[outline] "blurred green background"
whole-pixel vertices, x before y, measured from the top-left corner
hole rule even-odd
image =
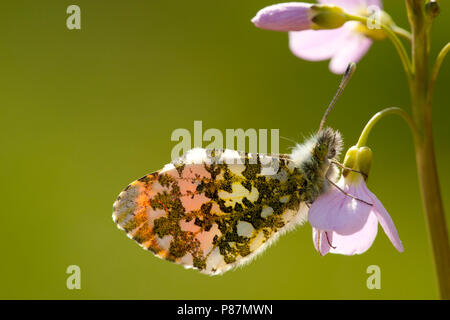
[[[304,299],[437,299],[437,288],[418,187],[412,143],[407,127],[398,117],[387,118],[379,124],[370,137],[374,160],[369,186],[378,196],[394,219],[405,248],[402,254],[396,251],[381,229],[372,248],[361,256],[320,255],[313,249],[311,228],[308,224],[286,235],[249,266],[215,277],[209,277],[156,258],[138,246],[117,229],[111,218],[112,205],[117,195],[128,183],[167,164],[175,142],[170,141],[171,132],[178,127],[193,130],[193,120],[203,120],[203,128],[279,128],[281,136],[301,141],[303,136],[316,130],[324,110],[341,79],[328,71],[327,62],[314,63],[298,60],[288,50],[287,34],[261,30],[254,27],[249,21],[259,9],[275,2],[266,0],[118,1],[2,1],[0,25],[0,111],[1,167],[0,298],[5,299]],[[341,131],[348,147],[355,143],[366,121],[379,109],[391,106],[409,107],[408,90],[400,62],[391,43],[387,40],[375,44],[361,62],[355,75],[327,123]],[[443,67],[437,84],[434,111],[437,157],[445,206],[450,210],[450,161],[448,117],[450,71],[448,61]],[[442,2],[442,12],[434,26],[432,56],[448,41],[450,6]],[[71,264],[81,266],[82,290],[67,290],[65,269]],[[66,7],[74,3],[81,7],[82,30],[66,29]],[[403,1],[385,1],[385,8],[401,26],[408,27]],[[366,268],[373,264],[381,267],[381,290],[368,290]],[[280,152],[289,152],[292,142],[280,140]]]

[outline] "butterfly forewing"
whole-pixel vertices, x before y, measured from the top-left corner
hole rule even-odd
[[[305,217],[298,211],[304,207],[302,187],[305,179],[286,155],[275,156],[246,153],[228,150],[217,150],[193,149],[184,156],[155,173],[149,174],[129,185],[119,196],[114,205],[113,218],[120,228],[126,231],[128,235],[142,246],[160,257],[209,274],[217,274],[250,260],[281,233]]]

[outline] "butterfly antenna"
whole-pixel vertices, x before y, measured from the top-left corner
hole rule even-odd
[[[319,132],[323,129],[324,125],[329,114],[333,108],[336,102],[341,95],[348,82],[352,76],[356,68],[356,64],[352,62],[350,62],[348,66],[340,83],[337,91],[325,112],[320,123]]]
[[[298,142],[294,140],[287,137],[281,136],[280,137],[280,138],[290,142],[292,142],[296,144]]]

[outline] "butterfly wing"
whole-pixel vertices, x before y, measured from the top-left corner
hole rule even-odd
[[[188,268],[192,267],[208,274],[218,274],[249,261],[259,253],[280,234],[303,220],[307,210],[302,198],[302,187],[305,178],[285,155],[276,156],[244,153],[230,150],[217,150],[193,149],[171,164],[130,184],[118,197],[113,207],[113,218],[117,225],[144,248],[149,250],[159,257],[183,265]]]

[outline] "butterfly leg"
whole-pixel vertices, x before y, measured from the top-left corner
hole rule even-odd
[[[363,173],[363,172],[346,167],[342,164],[336,161],[332,160],[331,163],[339,167],[344,170],[347,170],[358,173],[362,175],[367,179],[368,178],[367,174]]]
[[[328,232],[325,232],[326,237],[328,244],[331,248],[336,249],[336,247],[334,246],[332,246],[332,244],[329,239]]]
[[[362,199],[360,199],[348,193],[341,188],[335,183],[326,176],[327,181],[332,185],[338,189],[340,191],[346,195],[354,199],[362,202],[368,205],[372,206],[374,205]]]

